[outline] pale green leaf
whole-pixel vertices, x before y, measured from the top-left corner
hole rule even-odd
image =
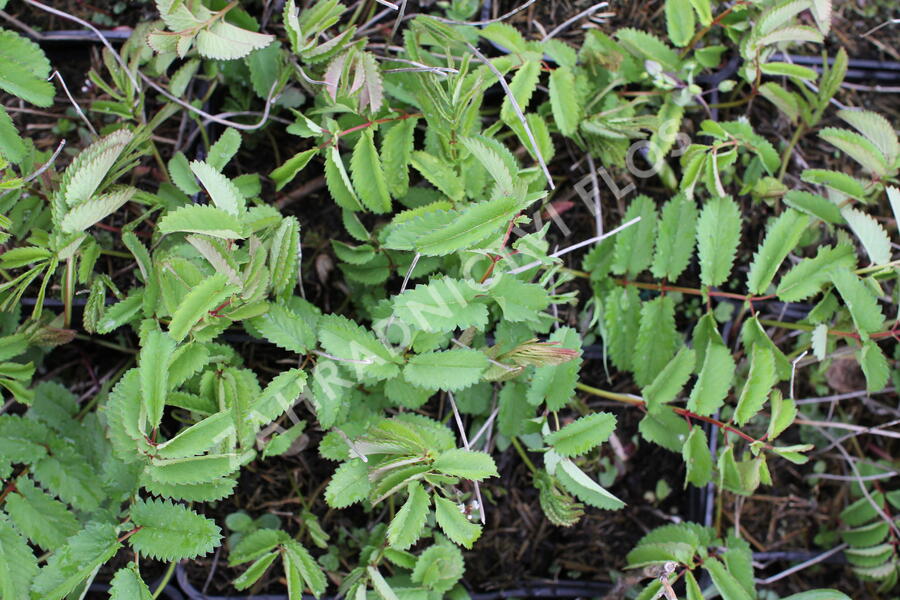
[[[79,204],[67,212],[61,222],[61,228],[63,232],[72,233],[83,231],[96,224],[115,212],[130,200],[138,190],[129,186],[123,186],[104,194],[92,198]]]
[[[864,247],[873,265],[882,265],[891,261],[891,244],[888,235],[878,222],[871,216],[855,208],[847,206],[840,211],[842,215],[851,229]]]
[[[216,207],[225,212],[236,217],[242,214],[245,209],[244,199],[233,182],[208,163],[194,160],[190,165],[191,170],[201,182]]]
[[[239,28],[223,20],[218,20],[210,27],[200,31],[196,38],[197,50],[205,58],[225,60],[231,60],[247,56],[253,51],[267,46],[274,40],[274,36],[254,32]]]

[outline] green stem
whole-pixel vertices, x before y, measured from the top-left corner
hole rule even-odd
[[[81,334],[76,334],[74,338],[84,341],[88,341],[95,344],[127,354],[136,354],[139,352],[135,349],[124,346],[103,340],[96,339],[92,337]]]
[[[514,437],[510,438],[512,444],[520,456],[527,467],[528,467],[532,474],[537,474],[538,470],[534,464],[527,455],[527,454],[519,442],[516,436],[512,436]]]
[[[596,396],[636,406],[643,406],[644,404],[643,400],[629,395],[612,392],[593,387],[577,381],[575,388]]]
[[[782,157],[782,162],[778,177],[779,181],[783,179],[790,161],[790,158],[795,147],[801,137],[805,131],[805,126],[801,123],[795,131]]]
[[[162,579],[156,589],[152,595],[152,600],[156,600],[158,598],[169,582],[174,572],[175,567],[177,561],[171,561]]]

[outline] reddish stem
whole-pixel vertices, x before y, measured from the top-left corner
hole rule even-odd
[[[411,118],[421,117],[423,113],[411,113],[407,114],[404,114],[398,117],[392,117],[379,119],[361,124],[339,132],[331,139],[318,147],[319,150],[326,148],[335,143],[339,138],[354,132],[362,130],[376,124],[405,120]]]

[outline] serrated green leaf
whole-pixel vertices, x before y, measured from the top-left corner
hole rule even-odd
[[[421,284],[394,297],[392,301],[395,315],[402,321],[427,332],[441,332],[472,327],[483,329],[487,323],[488,317],[487,307],[484,303],[476,301],[476,297],[484,293],[477,286],[451,278],[432,279],[428,284]]]
[[[677,195],[664,205],[659,222],[659,229],[655,245],[655,252],[651,270],[655,278],[675,281],[687,267],[693,254],[698,213],[695,203],[684,195]]]
[[[60,600],[84,581],[90,577],[92,573],[113,556],[122,545],[117,540],[114,526],[104,523],[90,522],[83,530],[68,539],[65,545],[54,552],[34,579],[31,586],[31,597],[43,600]]]
[[[80,531],[81,526],[74,514],[68,510],[65,504],[54,499],[26,478],[19,478],[16,482],[16,492],[8,494],[4,509],[18,530],[46,551],[51,551],[63,546],[67,538]]]
[[[513,76],[509,84],[509,88],[519,107],[525,113],[531,98],[537,87],[541,70],[540,61],[529,60],[522,63]],[[509,123],[517,121],[517,116],[507,95],[502,102],[500,117],[503,121]]]
[[[414,544],[419,538],[425,525],[426,519],[430,505],[430,497],[419,482],[409,483],[407,500],[392,519],[387,531],[388,540],[391,547],[401,550],[405,550]]]
[[[153,330],[146,337],[140,353],[139,370],[140,376],[142,405],[148,424],[148,431],[153,430],[161,423],[168,387],[168,366],[176,347],[175,340],[159,330]]]
[[[109,591],[110,600],[152,600],[152,594],[140,575],[137,565],[133,562],[124,567],[120,568],[112,579]]]
[[[823,129],[818,133],[819,137],[841,150],[855,160],[866,169],[876,176],[881,177],[886,175],[892,170],[884,155],[877,146],[860,134],[844,129],[830,127]]]
[[[417,118],[406,118],[393,126],[383,137],[381,147],[381,160],[387,187],[392,197],[399,199],[407,195],[409,184],[409,165],[412,157],[415,127],[417,122]]]
[[[245,237],[243,224],[234,216],[213,206],[203,205],[188,205],[169,212],[158,222],[159,231],[166,234],[178,232],[198,233],[226,239],[241,239]]]
[[[634,368],[635,382],[640,386],[647,386],[664,369],[676,352],[677,348],[680,344],[675,322],[675,305],[671,296],[660,296],[650,301],[644,303],[641,309],[641,319],[632,362]]]
[[[26,152],[25,146],[5,108],[0,107],[0,156],[14,164],[18,164],[24,159]]]
[[[603,412],[599,412],[582,417],[545,437],[545,441],[553,447],[556,452],[562,456],[571,457],[583,454],[606,441],[615,429],[616,419],[614,415]]]
[[[432,465],[433,468],[445,474],[471,480],[478,481],[491,477],[497,477],[498,473],[493,460],[488,453],[455,448],[443,452],[436,457]]]
[[[299,354],[306,354],[310,348],[314,347],[316,340],[315,332],[303,318],[282,305],[272,304],[266,313],[251,320],[252,326],[262,334],[267,340],[284,349]]]
[[[838,111],[838,116],[856,129],[875,145],[884,157],[888,165],[894,165],[900,155],[900,143],[893,127],[887,119],[881,115],[872,111],[864,110],[853,110],[845,109]]]
[[[864,247],[873,265],[882,265],[891,261],[891,245],[888,235],[878,222],[873,217],[849,206],[841,210],[842,215],[851,229]]]
[[[366,130],[360,136],[354,148],[351,160],[351,171],[353,184],[358,196],[366,208],[377,214],[381,214],[391,211],[391,200],[388,190],[383,168],[374,144],[372,130]]]
[[[754,294],[761,294],[765,293],[781,264],[788,254],[798,243],[809,222],[809,216],[789,208],[779,216],[772,225],[764,241],[755,255],[748,274],[747,283],[749,291]]]
[[[168,501],[140,500],[131,505],[130,515],[132,523],[139,529],[127,539],[132,547],[143,554],[161,560],[174,560],[189,559],[209,553],[218,545],[222,536],[219,528],[213,521],[198,514],[185,506],[174,504]]]
[[[620,28],[615,35],[630,53],[643,59],[651,60],[660,64],[669,72],[679,72],[681,61],[676,52],[654,35],[638,29],[630,28]]]
[[[66,169],[60,189],[69,207],[73,207],[89,199],[101,185],[125,148],[133,140],[133,135],[128,129],[119,129],[92,144],[78,155]]]
[[[643,396],[649,412],[657,412],[661,406],[674,400],[676,396],[686,383],[693,372],[695,364],[695,351],[683,346],[678,352],[656,376],[651,384],[643,389]]]
[[[449,165],[435,156],[423,151],[417,151],[412,153],[410,160],[413,167],[426,179],[453,201],[457,202],[463,199],[465,193],[463,181]]]
[[[50,74],[50,64],[40,47],[34,42],[9,30],[0,30],[0,60],[5,67],[0,75],[0,89],[40,107],[48,107],[52,105],[55,90],[52,84],[47,80]]]
[[[582,363],[580,352],[582,341],[577,331],[569,327],[559,327],[549,338],[549,342],[555,342],[561,348],[579,351],[578,357],[556,365],[544,365],[536,368],[526,395],[527,401],[534,406],[544,402],[548,410],[556,411],[562,408],[572,399],[578,379],[578,373]]]
[[[665,12],[668,35],[673,44],[678,47],[685,47],[694,34],[695,24],[694,13],[691,9],[691,0],[666,0],[665,5]]]
[[[835,171],[820,169],[805,169],[801,175],[801,179],[805,182],[825,186],[852,197],[858,200],[864,201],[867,194],[866,183],[863,181],[848,174]]]
[[[560,66],[551,72],[549,80],[549,91],[552,114],[560,133],[570,138],[575,135],[582,117],[582,109],[575,83],[575,77],[573,71],[566,67]]]
[[[752,600],[752,598],[740,583],[718,558],[710,557],[704,561],[703,566],[710,575],[716,588],[721,595],[723,600]]]
[[[440,229],[426,233],[415,240],[414,245],[416,251],[425,256],[443,256],[463,249],[467,249],[485,241],[491,234],[499,234],[500,230],[523,208],[517,199],[502,197],[473,204],[462,210],[457,217]]]
[[[453,588],[461,578],[465,570],[463,556],[460,550],[454,546],[446,544],[434,544],[425,550],[416,561],[411,577],[413,582],[422,584],[434,592],[440,594],[445,594]]]
[[[256,560],[253,564],[238,577],[234,579],[233,584],[236,590],[244,590],[252,586],[260,578],[279,555],[279,552],[269,552]]]
[[[702,210],[697,227],[697,238],[702,284],[709,286],[718,286],[727,279],[731,271],[741,232],[741,218],[740,209],[730,197],[717,197],[709,200]]]
[[[604,300],[604,316],[606,331],[604,338],[609,356],[615,366],[623,370],[631,370],[634,353],[634,345],[637,338],[640,321],[641,302],[637,288],[632,286],[613,288]]]
[[[788,272],[781,280],[777,288],[776,293],[780,299],[786,302],[794,302],[806,299],[820,292],[823,286],[830,281],[829,272],[832,268],[854,268],[856,261],[856,256],[852,247],[846,244],[842,244],[835,247],[824,246],[820,247],[816,257],[804,259]]]
[[[310,161],[318,152],[318,148],[312,148],[297,153],[271,172],[270,176],[276,185],[276,191],[280,190],[293,180],[296,176]]]
[[[238,130],[228,126],[215,142],[210,148],[205,163],[217,171],[221,171],[237,152],[241,144],[241,135]],[[268,91],[269,86],[266,86],[266,90],[262,95],[263,99]]]
[[[760,65],[760,70],[763,74],[781,77],[791,77],[803,80],[815,81],[818,77],[816,71],[810,68],[794,64],[782,62],[768,62]]]
[[[629,278],[633,278],[649,266],[651,262],[653,247],[657,229],[657,216],[655,206],[652,200],[644,195],[640,195],[632,201],[623,217],[623,223],[639,217],[640,221],[622,231],[615,236],[615,245],[613,263],[611,269],[613,273],[624,274]]]
[[[311,593],[317,598],[323,594],[327,586],[327,581],[324,573],[322,569],[305,548],[298,542],[292,539],[288,539],[284,541],[285,557],[285,566],[286,570],[296,571],[300,576]]]
[[[872,291],[864,284],[862,280],[848,269],[838,267],[830,271],[831,279],[848,308],[858,330],[863,333],[873,333],[880,329],[884,321],[884,317]]]
[[[115,212],[130,200],[138,190],[129,186],[123,186],[111,192],[97,196],[76,206],[66,213],[61,222],[61,227],[64,232],[71,233],[83,231],[99,222]]]
[[[698,487],[704,487],[711,479],[713,462],[706,435],[701,426],[693,425],[682,449],[682,456],[686,466],[685,487],[690,483]]]
[[[375,591],[376,595],[382,600],[399,600],[399,598],[395,592],[380,573],[376,567],[372,566],[367,566],[366,571]],[[365,596],[365,589],[361,587],[357,589],[363,589],[362,596]]]
[[[682,564],[690,563],[695,550],[690,544],[681,542],[666,542],[662,543],[642,543],[627,554],[627,560],[630,568],[665,563],[672,561]]]
[[[482,374],[489,365],[487,356],[483,353],[472,349],[457,348],[451,350],[421,353],[411,358],[403,370],[404,378],[411,383],[423,389],[455,391],[463,389],[475,384],[480,380]]]
[[[355,362],[350,362],[344,365],[359,375],[379,379],[388,379],[397,375],[399,371],[395,354],[371,332],[346,318],[336,315],[327,315],[319,321],[319,341],[328,353],[341,359],[348,359]]]
[[[886,386],[890,377],[890,367],[884,354],[875,342],[871,339],[865,341],[860,349],[857,353],[857,359],[866,377],[866,387],[867,391],[874,392],[883,390]]]
[[[223,20],[218,20],[210,27],[200,31],[195,39],[198,52],[205,58],[224,60],[231,60],[245,57],[255,50],[266,47],[274,40],[274,36],[254,32],[239,28]]]
[[[433,499],[435,508],[435,517],[438,524],[445,534],[454,542],[470,550],[476,540],[481,536],[482,528],[479,524],[470,522],[466,516],[454,502],[445,498],[435,495]]]
[[[687,405],[687,409],[702,416],[710,416],[723,405],[726,396],[731,387],[735,366],[731,353],[728,348],[711,340],[706,350],[703,364]]]
[[[242,214],[245,209],[244,199],[233,182],[211,165],[201,161],[191,161],[190,166],[191,170],[202,183],[216,208],[236,217]]]
[[[182,341],[188,334],[193,327],[211,311],[217,307],[234,292],[234,287],[227,283],[227,278],[224,274],[218,273],[203,280],[189,291],[182,299],[181,303],[175,311],[169,324],[169,335],[176,341]]]
[[[150,464],[145,467],[145,473],[155,481],[164,484],[174,485],[208,483],[212,482],[234,472],[239,465],[238,457],[233,454],[208,454],[199,456],[174,459],[152,459]]]
[[[797,409],[794,400],[790,398],[784,399],[779,390],[774,390],[770,398],[771,411],[767,433],[768,439],[773,440],[777,438],[786,428],[792,424],[797,414]]]
[[[596,508],[611,510],[618,510],[625,506],[623,502],[600,485],[592,478],[586,474],[569,459],[564,457],[556,467],[556,476],[565,489],[583,502]]]
[[[190,196],[199,193],[201,190],[190,167],[190,163],[183,152],[179,151],[174,153],[167,164],[170,177],[172,181],[181,191]]]
[[[341,156],[336,146],[332,144],[325,152],[325,176],[328,189],[335,202],[344,209],[352,211],[362,210],[362,205],[359,200],[344,166]]]
[[[232,417],[230,411],[222,411],[203,419],[180,432],[171,439],[156,446],[157,456],[167,459],[176,458],[185,458],[198,455],[209,449],[223,440],[225,436],[233,431]]]
[[[326,502],[333,508],[343,508],[363,500],[368,496],[370,489],[367,466],[361,459],[353,459],[342,464],[335,472],[325,491]]]
[[[734,417],[738,425],[743,425],[753,417],[763,406],[770,392],[776,381],[775,362],[773,353],[766,347],[753,345],[751,355],[751,365],[747,380],[739,398]]]

